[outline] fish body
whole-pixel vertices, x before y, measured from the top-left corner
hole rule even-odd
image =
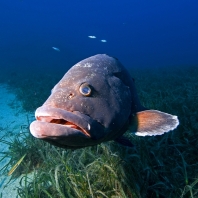
[[[99,54],[83,60],[73,66],[53,88],[51,94],[44,104],[35,111],[36,121],[31,122],[30,131],[34,137],[42,139],[60,147],[75,149],[98,144],[105,141],[114,140],[122,142],[122,135],[128,130],[140,136],[151,135],[160,135],[176,128],[179,123],[177,117],[169,114],[154,110],[148,110],[140,104],[133,80],[129,73],[121,63],[117,59],[104,54]]]
[[[52,47],[52,49],[54,49],[56,51],[60,52],[60,49],[56,47]]]

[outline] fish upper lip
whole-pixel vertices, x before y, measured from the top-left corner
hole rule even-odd
[[[79,131],[88,137],[91,137],[90,133],[88,132],[90,129],[90,124],[84,119],[83,119],[77,115],[73,112],[70,112],[62,109],[46,106],[42,106],[38,108],[35,113],[36,120],[40,122],[46,122],[52,124],[59,124],[66,127],[73,128]]]

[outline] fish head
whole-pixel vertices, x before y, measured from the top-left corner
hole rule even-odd
[[[134,102],[132,94],[133,85],[133,81],[132,79],[126,70],[118,60],[105,54],[100,54],[88,58],[81,61],[72,67],[55,86],[52,90],[51,94],[44,104],[35,111],[36,121],[32,122],[30,126],[30,130],[33,136],[47,141],[57,146],[67,148],[78,148],[95,145],[104,141],[112,140],[124,133],[133,109],[135,108],[133,102]]]

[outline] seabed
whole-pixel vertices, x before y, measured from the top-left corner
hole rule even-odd
[[[140,100],[143,105],[151,109],[157,109],[172,114],[177,115],[180,121],[179,127],[175,130],[162,136],[152,137],[137,137],[126,132],[126,136],[132,141],[135,146],[134,148],[127,148],[111,141],[96,146],[75,150],[66,150],[54,147],[40,140],[33,138],[29,133],[28,125],[34,118],[33,111],[44,102],[49,94],[51,89],[60,78],[52,80],[52,76],[44,76],[37,81],[32,74],[29,76],[20,76],[12,82],[12,78],[7,84],[0,84],[0,126],[1,134],[0,144],[1,158],[6,155],[5,159],[0,161],[1,170],[0,187],[0,191],[3,197],[17,197],[35,198],[39,197],[66,198],[86,197],[97,198],[107,197],[120,198],[159,197],[163,198],[168,197],[173,198],[178,197],[185,198],[189,197],[193,198],[198,197],[198,160],[197,156],[198,144],[198,66],[184,67],[162,68],[142,69],[131,71],[133,77],[135,81]],[[23,155],[27,155],[11,176],[7,176],[9,171],[20,159]]]

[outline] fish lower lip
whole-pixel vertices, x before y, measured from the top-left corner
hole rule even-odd
[[[37,116],[36,118],[38,121],[51,123],[53,124],[57,124],[62,125],[66,127],[72,128],[80,131],[85,135],[89,137],[91,137],[89,133],[84,129],[78,126],[77,125],[70,122],[64,119],[54,118],[56,117],[44,116]]]
[[[65,138],[72,138],[76,139],[81,138],[91,138],[88,136],[80,130],[74,128],[68,127],[65,125],[57,124],[43,121],[35,120],[37,121],[33,121],[30,125],[30,131],[33,136],[37,138],[46,139],[59,139],[61,140]]]

